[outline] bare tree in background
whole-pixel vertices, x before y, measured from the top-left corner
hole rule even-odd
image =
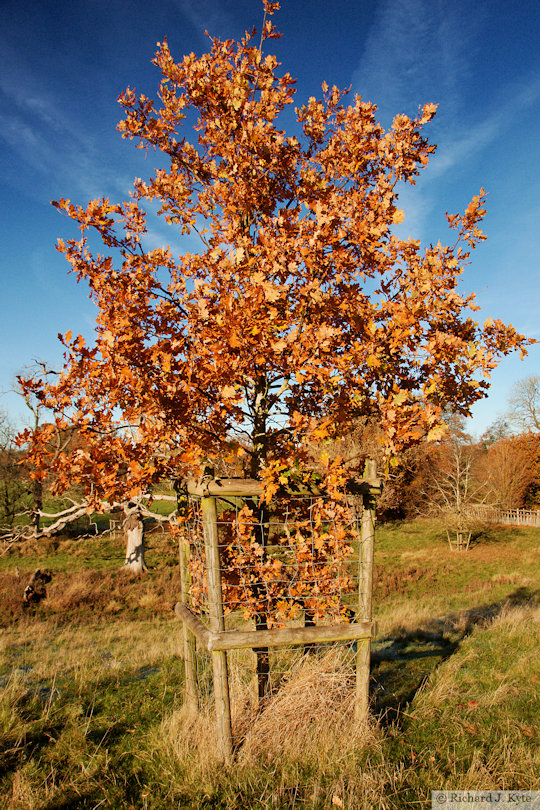
[[[486,451],[493,445],[502,440],[511,438],[512,434],[509,417],[508,415],[499,415],[494,422],[489,425],[480,438],[480,442]]]
[[[482,501],[486,483],[479,482],[476,472],[479,453],[479,448],[463,430],[462,421],[459,417],[450,415],[447,421],[449,429],[446,439],[439,445],[439,458],[434,460],[431,476],[424,494],[424,506],[430,514],[440,516],[444,523],[450,548],[460,550],[467,550],[478,521],[472,514],[471,506]]]
[[[0,412],[0,529],[8,529],[12,527],[17,514],[27,506],[28,484],[24,471],[20,463],[21,457],[21,452],[17,447],[15,441],[16,432],[5,413]]]
[[[535,375],[531,375],[515,383],[512,389],[511,395],[509,400],[510,410],[509,416],[511,420],[520,430],[525,431],[540,432],[540,376]]]
[[[18,382],[13,391],[21,396],[29,412],[28,423],[32,431],[37,431],[47,421],[46,416],[48,410],[41,399],[30,389],[23,389]],[[41,519],[43,515],[44,477],[34,477],[28,467],[27,472],[29,479],[29,486],[32,497],[31,525],[36,538],[40,535]],[[72,440],[74,433],[73,429],[60,431],[52,426],[49,437],[49,443],[51,451],[55,457],[66,450]],[[30,380],[34,378],[49,379],[58,373],[49,368],[45,362],[35,359],[32,364],[23,370]]]

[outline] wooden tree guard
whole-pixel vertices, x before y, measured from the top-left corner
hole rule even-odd
[[[195,653],[195,636],[186,622],[183,622],[183,635],[185,678],[186,704],[190,710],[196,711],[198,706],[196,676]],[[181,582],[181,598],[183,605],[190,605],[190,581],[188,565],[189,559],[189,546],[184,537],[179,540],[179,551]]]
[[[225,630],[219,555],[216,497],[202,497],[201,506],[205,544],[208,598],[209,604],[210,630],[214,633],[221,633]],[[212,650],[213,677],[215,702],[219,739],[222,753],[225,761],[229,763],[232,758],[232,735],[229,690],[226,652],[222,650]]]
[[[373,494],[368,493],[362,495],[363,501],[361,528],[361,546],[359,556],[359,607],[366,623],[371,624],[372,613],[373,568],[375,513],[375,500]],[[356,690],[355,715],[358,722],[367,719],[369,706],[369,687],[371,648],[371,634],[357,641],[356,668]],[[376,474],[375,462],[371,460],[366,462],[364,474],[366,479],[374,479]]]
[[[246,648],[256,649],[302,644],[347,641],[357,641],[355,716],[359,722],[366,720],[369,704],[369,682],[371,639],[374,633],[372,618],[372,598],[375,497],[381,493],[381,483],[376,474],[374,462],[367,462],[363,480],[348,487],[349,491],[362,497],[361,542],[359,552],[359,611],[363,618],[347,624],[295,627],[246,631],[225,631],[219,552],[216,498],[256,498],[262,495],[262,483],[252,479],[217,479],[207,474],[200,480],[187,482],[187,493],[201,499],[201,507],[205,548],[210,627],[206,626],[189,608],[188,551],[181,541],[180,557],[181,571],[181,601],[176,604],[175,611],[183,623],[186,679],[186,701],[193,708],[197,707],[194,638],[212,655],[214,689],[219,745],[224,760],[228,763],[232,760],[233,747],[226,650]],[[296,487],[293,483],[285,488],[285,494],[298,496],[325,494],[313,488]]]

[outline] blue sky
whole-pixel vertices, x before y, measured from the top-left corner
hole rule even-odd
[[[539,298],[540,162],[538,154],[540,113],[540,4],[524,0],[333,0],[285,0],[274,20],[284,39],[270,43],[286,70],[297,79],[297,104],[320,92],[321,82],[348,87],[379,106],[379,119],[387,126],[398,112],[414,115],[425,102],[438,102],[440,111],[427,133],[439,149],[416,186],[400,198],[407,217],[400,232],[426,241],[449,241],[444,212],[460,212],[483,185],[489,193],[485,230],[489,239],[474,254],[463,280],[463,290],[478,292],[479,319],[498,316],[529,336],[540,338]],[[84,286],[78,286],[63,257],[55,251],[56,238],[74,236],[74,228],[49,203],[63,196],[82,204],[99,195],[126,200],[134,176],[149,177],[157,161],[152,152],[146,156],[115,131],[121,113],[115,98],[129,85],[153,97],[160,77],[151,62],[157,43],[166,35],[174,58],[207,50],[205,27],[214,36],[237,38],[263,18],[258,0],[49,0],[3,0],[0,36],[0,204],[1,252],[0,391],[10,390],[16,373],[36,357],[57,366],[62,356],[56,335],[69,329],[91,338],[94,310]],[[477,436],[504,410],[512,383],[530,374],[540,374],[540,347],[534,346],[524,363],[516,356],[505,359],[493,375],[490,397],[476,406],[470,428]],[[186,246],[164,225],[156,223],[152,237],[180,252]],[[13,394],[0,398],[0,407],[20,421],[24,411]]]

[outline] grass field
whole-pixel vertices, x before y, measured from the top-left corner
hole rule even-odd
[[[377,527],[374,603],[379,632],[373,647],[371,722],[362,728],[353,722],[346,670],[335,663],[340,651],[327,648],[302,660],[263,712],[255,715],[239,657],[231,656],[237,758],[229,771],[219,764],[210,704],[206,701],[197,717],[184,708],[180,626],[171,611],[180,591],[175,542],[161,531],[150,538],[147,560],[151,570],[142,580],[118,570],[124,557],[121,537],[51,541],[34,549],[30,545],[0,559],[0,807],[21,810],[67,810],[71,808],[322,808],[388,808],[429,807],[431,789],[540,789],[539,704],[540,665],[539,530],[494,527],[467,553],[450,552],[441,528],[432,523],[416,522]],[[55,572],[46,601],[33,612],[23,610],[21,597],[30,572],[39,566]],[[201,660],[201,680],[207,691],[210,680],[206,662]]]

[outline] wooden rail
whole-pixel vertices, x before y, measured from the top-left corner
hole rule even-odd
[[[319,643],[365,639],[370,639],[375,634],[376,630],[374,623],[369,621],[302,627],[289,627],[257,631],[227,631],[215,632],[211,630],[182,602],[178,602],[175,607],[176,614],[186,625],[208,652],[250,648],[255,649],[262,647],[278,647],[293,644]]]
[[[242,498],[259,497],[263,494],[264,488],[261,482],[255,479],[233,478],[215,478],[203,476],[202,478],[187,481],[186,486],[188,494],[198,497],[237,497]],[[345,490],[351,494],[371,496],[379,496],[382,491],[382,480],[375,476],[357,481],[349,481]],[[303,497],[308,496],[323,496],[327,493],[315,486],[307,487],[290,482],[281,486],[276,495],[283,495]]]

